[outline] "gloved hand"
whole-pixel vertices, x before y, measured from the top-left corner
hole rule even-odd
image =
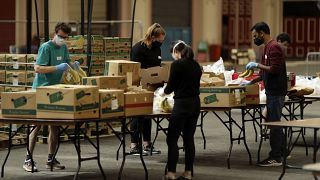
[[[70,66],[66,63],[62,63],[60,64],[55,66],[57,71],[62,71],[62,72],[67,70],[69,67]]]
[[[243,80],[242,82],[241,80],[240,86],[244,86],[251,85],[251,81]]]
[[[252,62],[250,62],[246,65],[246,69],[250,69],[257,68],[258,67],[258,63]]]
[[[73,68],[75,69],[79,69],[80,65],[81,64],[77,61],[76,60],[73,64]]]

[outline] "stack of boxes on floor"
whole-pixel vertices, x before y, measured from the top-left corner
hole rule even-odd
[[[32,105],[25,106],[26,102],[31,99],[36,100],[32,97],[34,93],[27,92],[25,91],[30,89],[35,75],[34,68],[34,64],[37,55],[33,54],[0,54],[0,95],[1,103],[3,110],[4,114],[8,114],[9,116],[12,114],[26,114],[21,117],[33,117],[36,113],[32,110],[29,111],[29,107],[32,107]],[[23,133],[15,137],[16,141],[13,142],[17,143],[25,143]],[[5,129],[6,125],[0,123],[0,128],[2,129],[1,133],[6,133]],[[25,96],[21,97],[17,92],[25,92]],[[15,111],[15,107],[20,107],[23,106],[23,108]]]

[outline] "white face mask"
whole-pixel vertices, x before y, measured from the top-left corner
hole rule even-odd
[[[65,44],[65,40],[62,38],[61,38],[57,35],[55,35],[54,40],[56,44],[56,45],[61,46],[63,46]]]
[[[179,58],[178,54],[174,52],[171,54],[173,59],[176,60],[180,59]]]

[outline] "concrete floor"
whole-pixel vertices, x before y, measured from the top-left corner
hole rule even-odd
[[[227,169],[227,154],[229,146],[229,136],[224,126],[212,114],[208,114],[205,119],[204,125],[205,134],[207,139],[207,148],[203,150],[203,141],[199,130],[196,131],[195,139],[196,147],[196,157],[194,167],[194,180],[243,180],[263,179],[267,180],[278,179],[278,178],[283,167],[268,167],[264,168],[256,166],[257,156],[258,142],[255,142],[253,129],[251,123],[246,124],[247,136],[247,142],[252,154],[253,161],[253,165],[249,165],[248,160],[248,156],[245,150],[243,143],[239,144],[235,143],[233,147],[231,158],[231,169]],[[72,179],[77,167],[77,159],[75,149],[72,143],[67,142],[62,144],[57,156],[59,161],[67,166],[65,170],[51,172],[45,169],[45,163],[47,156],[47,144],[37,144],[35,151],[34,158],[40,171],[36,173],[27,173],[22,168],[22,164],[25,157],[25,148],[17,148],[13,149],[5,168],[5,177],[2,179],[25,180],[56,179],[63,180]],[[102,138],[101,145],[101,162],[108,179],[113,180],[117,179],[119,168],[122,161],[116,161],[116,151],[119,141],[113,136]],[[149,179],[154,180],[160,180],[164,173],[167,154],[167,146],[165,142],[165,135],[160,133],[155,145],[158,149],[162,150],[162,154],[150,156],[144,158],[149,172]],[[127,156],[127,158],[123,174],[122,179],[127,180],[140,180],[144,179],[144,172],[139,158],[135,156]],[[83,162],[80,172],[80,179],[98,180],[102,179],[97,165],[95,161]],[[299,165],[307,164],[312,162],[312,149],[309,147],[309,156],[305,156],[305,148],[296,146],[291,155],[292,157],[289,161],[290,164]],[[298,180],[313,179],[311,173],[300,170],[292,169],[288,169],[283,179]],[[320,117],[318,112],[320,101],[312,104],[305,109],[305,118]],[[82,153],[89,156],[93,154],[93,150],[86,141],[82,146]],[[181,150],[177,172],[180,174],[184,168],[184,154]],[[261,156],[262,159],[266,157],[269,150],[268,140],[263,145]],[[0,163],[2,163],[7,150],[0,150]],[[308,142],[312,142],[312,133],[309,129],[306,136]],[[233,115],[237,121],[240,121],[240,112],[234,111]],[[290,68],[295,69],[304,68],[292,65]],[[131,141],[128,137],[127,142]]]

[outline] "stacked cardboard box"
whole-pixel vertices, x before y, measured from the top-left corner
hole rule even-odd
[[[7,117],[16,117],[35,118],[36,116],[36,92],[34,91],[22,91],[20,92],[3,92],[1,101],[2,105],[2,116]]]
[[[26,71],[6,71],[6,84],[9,84],[14,86],[21,85],[25,85],[26,83]]]
[[[99,35],[91,35],[91,52],[94,53],[104,53],[104,45],[103,36]],[[88,41],[87,42],[87,37],[85,34],[84,39],[84,47],[85,51],[87,49],[87,45]]]
[[[130,85],[140,85],[140,64],[141,63],[137,62],[122,60],[106,60],[105,62],[105,66],[104,75],[109,76],[119,76],[119,75],[123,76],[127,76],[127,84]]]
[[[149,91],[142,90],[140,91],[132,91],[126,92],[124,93],[125,101],[125,106],[124,104],[125,110],[125,116],[130,116],[143,115],[152,114],[153,112],[153,100],[154,96],[153,92]]]
[[[5,70],[6,66],[6,62],[5,64],[6,60],[6,55],[4,54],[0,54],[0,70]]]
[[[84,48],[85,41],[84,37],[81,35],[78,35],[74,36],[70,36],[66,42],[68,49],[70,53],[85,53],[86,51],[85,46]]]
[[[99,91],[100,95],[100,118],[118,117],[123,116],[124,116],[124,91],[122,90],[104,90],[100,89]]]
[[[73,62],[78,61],[80,64],[80,66],[87,66],[87,55],[85,54],[70,54],[70,57],[71,63],[75,63]]]
[[[85,85],[91,85],[98,86],[100,90],[101,89],[123,89],[123,90],[127,88],[127,81],[126,76],[93,76],[89,77],[84,77],[82,80],[82,84]]]
[[[119,59],[122,59],[129,60],[130,58],[131,39],[129,38],[119,38]]]
[[[104,40],[105,59],[108,60],[112,60],[119,59],[119,38],[117,37],[105,37]]]
[[[25,91],[26,89],[26,87],[24,86],[13,86],[7,85],[5,86],[4,87],[4,92],[14,92]]]
[[[100,76],[104,74],[104,73],[105,59],[103,54],[95,54],[91,56],[91,75],[96,76]]]
[[[99,94],[98,87],[94,86],[72,85],[61,85],[45,86],[36,88],[37,110],[37,118],[45,118],[68,119],[78,119],[99,118]]]
[[[231,86],[216,86],[214,87],[200,87],[200,97],[201,107],[230,107],[245,106],[246,104],[245,87],[235,86],[237,87]]]

